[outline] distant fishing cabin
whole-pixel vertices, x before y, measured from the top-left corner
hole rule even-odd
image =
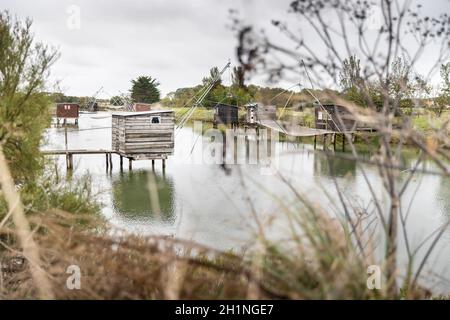
[[[134,103],[132,106],[132,111],[139,112],[151,111],[152,109],[152,104],[144,103]]]
[[[239,121],[238,116],[238,110],[239,110],[238,106],[220,103],[219,103],[215,105],[214,122],[215,125],[220,124],[228,125],[233,126],[233,127],[238,125]]]
[[[336,132],[352,132],[357,130],[357,124],[353,116],[347,107],[341,105],[333,104],[314,104],[315,120],[315,125],[316,129],[330,130]]]
[[[276,106],[270,105],[265,105],[258,103],[257,106],[257,116],[259,121],[264,120],[276,120],[276,110],[277,112]]]
[[[66,124],[68,118],[69,119],[73,119],[75,120],[75,124],[78,125],[79,111],[80,106],[76,103],[57,103],[56,108],[56,114],[57,122],[59,125],[60,119],[63,119],[63,123]]]
[[[151,159],[153,164],[155,159],[161,159],[165,168],[165,161],[169,155],[172,155],[174,150],[174,114],[173,110],[152,110],[154,111],[132,112],[118,112],[112,114],[112,150],[116,153],[120,155],[120,164],[122,168],[123,157],[129,158],[130,169],[133,160],[138,160]]]
[[[244,106],[246,109],[246,124],[249,125],[253,125],[258,123],[262,120],[276,120],[276,106],[268,105],[264,105],[260,103],[249,103]]]

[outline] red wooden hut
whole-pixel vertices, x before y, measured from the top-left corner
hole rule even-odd
[[[56,113],[57,121],[59,124],[59,119],[63,119],[64,123],[65,123],[67,119],[75,119],[75,124],[78,124],[79,112],[79,104],[75,103],[59,103],[57,104]]]

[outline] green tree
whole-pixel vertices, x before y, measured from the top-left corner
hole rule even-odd
[[[345,98],[346,99],[355,103],[361,106],[367,106],[367,101],[365,100],[371,97],[365,97],[363,94],[362,86],[364,86],[364,82],[361,76],[361,71],[360,60],[353,55],[343,61],[342,67],[339,76],[340,81],[339,81],[342,92]]]
[[[237,66],[233,68],[232,79],[233,86],[244,88],[245,86],[245,77],[244,68],[241,66]]]
[[[14,179],[20,183],[28,181],[33,181],[43,168],[44,160],[39,151],[42,137],[45,128],[49,125],[51,118],[50,109],[51,101],[48,95],[43,91],[50,67],[54,63],[58,56],[56,51],[40,43],[34,42],[31,30],[31,20],[27,19],[23,22],[13,20],[8,12],[0,12],[0,138],[7,160],[14,164],[11,168]]]
[[[401,100],[404,99],[410,98],[413,91],[413,82],[411,76],[411,69],[410,64],[404,59],[397,57],[392,63],[390,76],[386,80],[388,84],[388,91],[389,96],[396,104],[400,104]]]
[[[202,84],[206,84],[213,80],[216,80],[215,86],[220,86],[222,83],[220,75],[220,72],[218,67],[212,67],[209,72],[209,76],[203,78],[202,82],[204,83]]]
[[[154,103],[160,101],[160,92],[158,88],[160,84],[157,80],[149,76],[141,76],[136,79],[131,81],[132,82],[131,97],[134,102],[150,103]]]
[[[360,60],[355,57],[357,56],[353,55],[343,61],[342,69],[339,74],[340,81],[340,85],[343,91],[345,92],[349,90],[352,90],[360,85],[362,80],[361,73]]]
[[[450,62],[446,62],[448,63],[441,65],[440,71],[440,75],[442,80],[441,87],[439,95],[435,100],[435,102],[438,108],[438,116],[441,116],[443,109],[450,105]]]

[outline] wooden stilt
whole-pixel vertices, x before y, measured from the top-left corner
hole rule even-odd
[[[111,172],[113,168],[112,157],[112,153],[109,153],[109,158],[110,166],[110,170]]]
[[[74,169],[73,168],[73,154],[68,154],[68,159],[69,163],[68,165],[70,170]]]
[[[123,168],[123,156],[120,156],[120,169],[122,172]]]
[[[134,161],[130,158],[127,159],[129,159],[128,163],[129,161],[129,170],[132,170],[132,161]]]
[[[106,160],[106,169],[108,172],[109,166],[108,154],[106,152],[105,156]]]
[[[345,144],[346,140],[345,133],[343,133],[342,136],[343,136],[342,143],[342,151],[345,152]]]
[[[153,158],[152,160],[152,170],[154,170],[155,165],[155,161]]]
[[[314,151],[316,149],[317,139],[317,135],[314,135]]]
[[[336,142],[337,138],[336,140],[337,136],[335,132],[332,137],[333,141],[333,148],[335,152],[336,150]]]
[[[166,166],[166,162],[165,161],[167,160],[163,159],[162,160],[162,169],[165,170]]]

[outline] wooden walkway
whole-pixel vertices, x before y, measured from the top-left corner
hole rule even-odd
[[[116,154],[120,156],[120,169],[124,168],[123,167],[123,159],[124,155],[118,151],[107,149],[59,149],[55,150],[40,150],[43,155],[66,155],[66,168],[72,170],[73,168],[73,155],[89,155],[104,154],[106,158],[106,169],[112,170],[113,165],[112,160],[112,154]],[[159,157],[151,158],[146,157],[145,159],[152,160],[152,166],[154,168],[155,160],[160,159],[162,160],[162,165],[163,171],[165,168],[165,161],[167,157],[157,156]],[[132,170],[132,164],[133,158],[128,157],[129,169]],[[138,154],[133,160],[140,160]]]
[[[116,152],[112,150],[102,149],[93,150],[85,149],[72,149],[66,150],[62,149],[64,150],[41,150],[41,153],[45,155],[55,155],[76,154],[107,154],[116,153]]]
[[[104,149],[97,149],[93,150],[85,149],[62,149],[57,150],[40,150],[43,155],[66,155],[66,167],[69,171],[73,169],[73,155],[75,154],[79,155],[100,154],[105,154],[106,158],[106,169],[112,170],[112,154],[117,152],[112,150]],[[121,162],[121,168],[122,166],[122,160]]]
[[[342,151],[345,152],[346,134],[351,134],[351,141],[355,142],[356,136],[353,131],[342,132],[338,132],[330,130],[311,128],[293,124],[289,122],[283,121],[270,120],[266,120],[261,120],[257,123],[264,127],[284,134],[289,136],[296,137],[314,137],[314,149],[316,149],[317,143],[317,137],[322,135],[323,139],[323,144],[324,150],[327,146],[327,140],[331,142],[335,151],[336,151],[337,138],[338,134],[342,136]],[[329,135],[332,139],[328,139]]]
[[[288,122],[279,121],[273,120],[260,120],[259,123],[262,126],[291,136],[302,137],[318,136],[323,135],[337,133],[329,130],[318,129],[306,127],[298,125],[294,125]]]

